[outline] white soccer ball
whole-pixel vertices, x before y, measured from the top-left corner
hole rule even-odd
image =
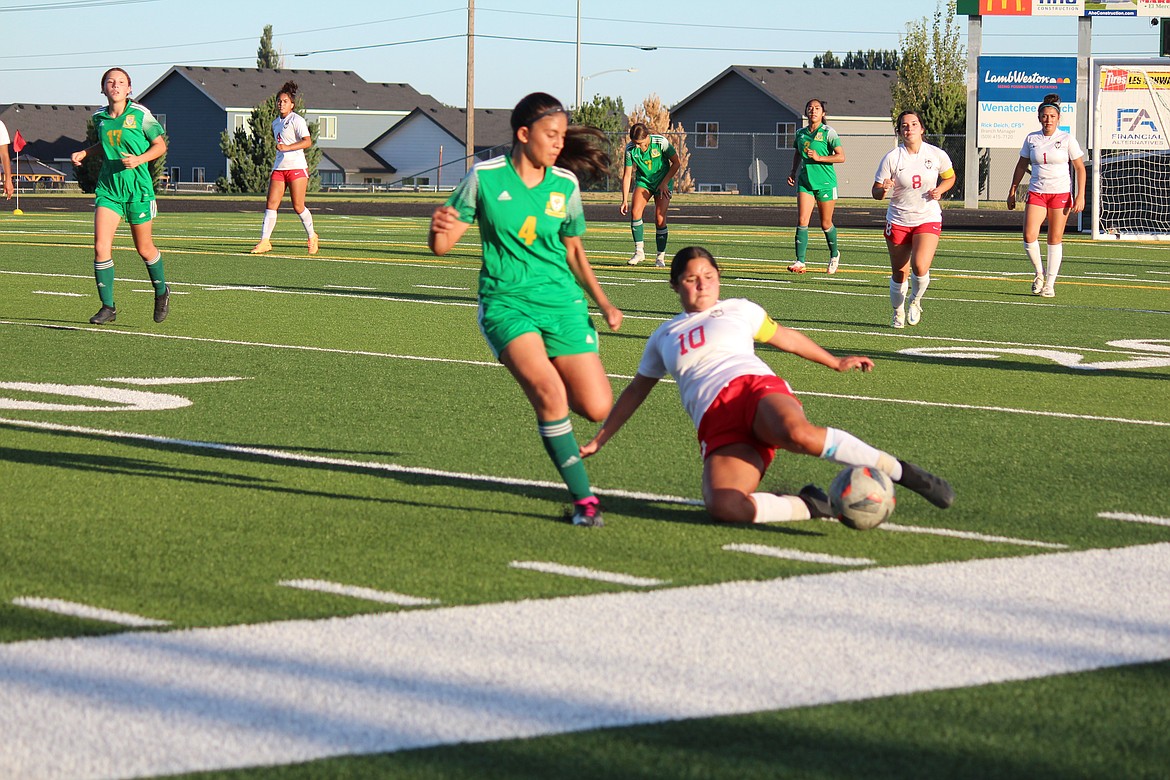
[[[845,525],[856,530],[868,530],[878,526],[892,515],[896,502],[894,484],[889,476],[875,468],[857,466],[844,468],[833,480],[828,490],[832,512]]]

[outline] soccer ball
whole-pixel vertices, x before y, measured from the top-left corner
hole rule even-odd
[[[856,466],[843,469],[833,480],[829,488],[830,505],[835,516],[845,525],[856,530],[868,530],[876,527],[891,516],[895,508],[896,500],[893,482],[888,475],[874,468]]]

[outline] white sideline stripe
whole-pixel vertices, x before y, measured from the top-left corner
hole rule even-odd
[[[13,605],[67,616],[99,621],[137,628],[159,627],[171,625],[169,621],[153,619],[133,614],[57,599],[33,597],[17,597],[12,600]]]
[[[465,287],[419,284],[414,284],[415,288],[448,290],[457,291],[469,291],[471,288]]]
[[[1166,526],[1170,526],[1170,517],[1161,517],[1130,513],[1112,512],[1100,512],[1097,517],[1105,519],[1110,519],[1129,522],[1134,522]]]
[[[44,295],[68,297],[89,297],[88,294],[78,293],[64,292],[37,290],[33,290],[32,293]]]
[[[620,573],[601,571],[583,567],[565,565],[548,562],[526,561],[513,561],[509,564],[511,568],[528,570],[570,577],[638,587],[654,587],[668,584],[669,581],[634,576]]]
[[[796,708],[1026,680],[1170,659],[1170,577],[1164,576],[1170,543],[1138,547],[846,571],[773,580],[421,610],[391,611],[345,618],[0,644],[0,776],[8,780],[81,780],[155,776],[298,763],[335,756],[370,754]]]
[[[236,376],[227,376],[225,377],[159,377],[153,378],[115,377],[103,378],[98,381],[145,386],[156,386],[209,383],[236,381],[248,379],[248,377]]]
[[[1056,550],[1068,549],[1068,545],[1063,544],[976,533],[949,529],[902,525],[890,523],[885,523],[878,527],[888,531],[928,535],[943,536],[983,542],[1008,544]]]
[[[354,290],[365,291],[376,291],[377,288],[360,286],[340,285],[335,285],[327,284],[323,286],[328,289]]]
[[[868,558],[859,558],[838,556],[787,549],[763,545],[747,544],[727,544],[722,547],[723,550],[804,562],[819,563],[831,565],[850,566],[866,566],[873,565],[877,562]]]
[[[313,579],[299,579],[297,580],[283,580],[276,583],[281,586],[298,589],[351,597],[382,603],[392,604],[402,606],[423,606],[440,604],[438,600],[416,597],[398,593]]]
[[[115,336],[132,336],[196,342],[350,355],[498,368],[503,366],[498,362],[406,355],[360,350],[348,350],[333,348],[184,336],[154,332],[106,329],[101,326],[85,327],[0,320],[0,325],[40,328],[54,330],[69,330],[81,333]],[[827,393],[796,389],[799,396],[819,397],[977,411],[983,411],[1068,419],[1111,422],[1162,427],[1170,427],[1170,421],[1145,420],[1065,413],[1017,408],[961,404],[900,398],[883,398],[846,394]],[[632,379],[630,375],[606,374],[611,378]],[[1116,349],[1112,354],[1133,354]],[[855,331],[828,331],[846,333],[859,333]],[[1087,349],[1082,351],[1105,351]]]

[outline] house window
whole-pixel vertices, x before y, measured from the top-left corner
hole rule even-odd
[[[319,140],[337,140],[337,116],[319,116],[317,119],[319,131]]]
[[[250,117],[248,115],[240,114],[234,115],[233,126],[233,131],[243,130],[246,134],[251,135],[251,126],[249,121]]]
[[[776,125],[777,140],[776,145],[776,149],[791,149],[795,140],[796,124],[791,122],[781,122]]]
[[[153,115],[165,131],[167,122],[167,114],[163,113]]]
[[[718,148],[719,122],[696,122],[696,148],[707,149],[714,149]]]
[[[700,183],[695,186],[697,191],[702,193],[723,192],[723,185],[718,183]]]
[[[181,177],[181,167],[170,167],[170,182],[174,184],[180,181]]]
[[[205,168],[201,167],[194,167],[192,170],[192,181],[198,183],[205,183]]]
[[[402,186],[429,186],[430,182],[429,177],[404,177],[402,180]]]

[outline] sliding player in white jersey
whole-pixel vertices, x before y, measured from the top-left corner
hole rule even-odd
[[[1007,201],[1008,208],[1015,210],[1017,186],[1030,165],[1032,171],[1028,191],[1023,231],[1024,247],[1034,271],[1032,294],[1055,298],[1054,285],[1059,273],[1063,255],[1063,235],[1070,213],[1082,213],[1085,203],[1086,169],[1084,163],[1085,153],[1073,136],[1059,127],[1061,113],[1059,95],[1049,93],[1037,111],[1042,130],[1030,133],[1026,138],[1013,174]],[[1045,218],[1048,222],[1047,241],[1047,270],[1042,266],[1038,238]],[[1073,195],[1070,165],[1076,176],[1076,189]]]
[[[921,303],[930,282],[929,272],[940,240],[942,225],[942,211],[938,200],[957,183],[952,163],[946,151],[924,141],[924,128],[919,114],[914,111],[902,111],[895,124],[902,143],[883,158],[876,172],[871,195],[880,201],[889,195],[885,233],[891,268],[890,299],[893,311],[892,326],[898,328],[919,323],[922,312]],[[910,290],[909,307],[905,306],[908,285]],[[909,285],[906,278],[908,269],[912,272]]]

